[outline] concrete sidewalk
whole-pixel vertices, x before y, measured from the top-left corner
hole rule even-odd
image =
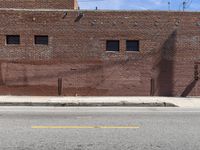
[[[168,97],[52,97],[32,96],[0,96],[0,105],[3,106],[117,106],[148,107],[173,107],[192,108],[200,108],[200,98],[188,98]]]

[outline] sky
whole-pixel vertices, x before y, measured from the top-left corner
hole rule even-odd
[[[168,2],[170,1],[170,10],[174,10],[176,11],[181,10],[183,9],[183,5],[182,5],[184,0],[79,0],[79,5],[81,9],[94,9],[97,7],[99,8],[97,9],[110,10],[168,10],[169,8]],[[200,11],[200,0],[185,0],[186,1],[191,1],[191,5],[187,6],[189,5],[186,6],[188,11]]]

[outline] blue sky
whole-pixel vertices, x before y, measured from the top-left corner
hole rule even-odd
[[[96,5],[99,9],[119,10],[168,10],[168,2],[170,1],[171,5],[170,6],[171,10],[181,10],[179,9],[183,7],[181,5],[183,2],[183,0],[78,0],[79,1],[79,5],[81,9],[95,9]],[[200,0],[191,0],[192,2],[191,5],[185,10],[194,11],[200,11]],[[190,0],[186,0],[186,1],[190,1]]]

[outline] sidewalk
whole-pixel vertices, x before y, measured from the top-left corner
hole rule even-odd
[[[200,98],[183,98],[173,97],[175,98],[167,97],[49,97],[29,96],[0,96],[0,106],[117,106],[148,107],[173,107],[194,108],[200,108]]]

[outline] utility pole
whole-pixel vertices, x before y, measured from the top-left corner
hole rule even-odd
[[[185,11],[186,7],[186,1],[184,1],[183,4],[183,13]]]
[[[171,9],[171,3],[172,2],[168,1],[168,11],[172,10]]]

